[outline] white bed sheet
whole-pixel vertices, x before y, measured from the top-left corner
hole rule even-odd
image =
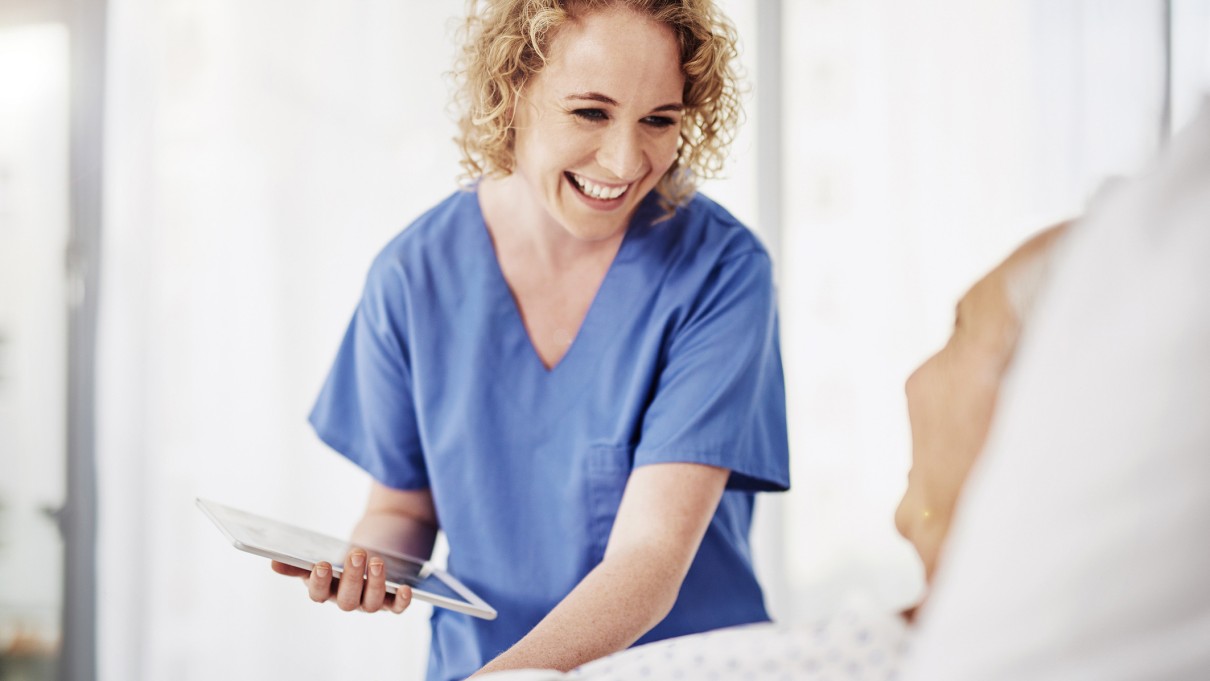
[[[906,627],[901,616],[879,611],[864,599],[850,599],[849,604],[832,617],[812,624],[792,627],[766,623],[727,628],[643,645],[589,663],[567,673],[544,670],[522,670],[496,673],[485,677],[491,681],[614,681],[671,680],[816,681],[822,679],[843,679],[851,681],[886,681],[892,678],[902,652]]]

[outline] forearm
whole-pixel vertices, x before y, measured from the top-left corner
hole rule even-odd
[[[534,629],[511,648],[484,667],[478,674],[508,669],[535,668],[569,670],[584,663],[627,648],[662,620],[672,608],[684,576],[683,566],[657,551],[632,551],[622,555],[610,555],[581,581]]]
[[[479,673],[521,668],[542,668],[566,671],[587,662],[627,648],[665,618],[671,610],[702,539],[720,499],[730,472],[726,469],[690,463],[670,463],[641,466],[630,474],[603,560],[525,637],[482,669]]]
[[[366,513],[356,525],[352,534],[353,543],[369,548],[375,548],[424,559],[428,559],[431,555],[437,531],[435,527],[406,516],[382,512]]]
[[[430,558],[439,526],[428,490],[414,491],[404,491],[392,490],[376,483],[372,487],[365,511],[352,533],[353,542],[367,547],[407,554],[414,557],[426,559]]]

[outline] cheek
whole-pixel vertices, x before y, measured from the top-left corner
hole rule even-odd
[[[648,130],[643,132],[645,136],[642,141],[642,152],[656,181],[663,177],[676,161],[678,156],[679,127],[672,130],[665,130],[657,134]]]
[[[964,394],[955,379],[961,377],[954,373],[959,370],[943,353],[939,353],[914,372],[905,385],[911,434],[912,458],[912,469],[909,476],[910,490],[921,496],[916,500],[924,506],[936,506],[940,501],[934,497],[952,485],[952,478],[962,467],[955,465],[967,457],[971,439],[969,429],[971,419],[969,394]]]
[[[908,378],[906,388],[913,452],[913,474],[917,476],[925,494],[930,504],[943,507],[951,503],[971,466],[984,445],[995,404],[996,384],[989,379],[983,366],[962,354],[941,352]]]
[[[661,139],[657,145],[656,149],[652,156],[654,169],[661,176],[670,169],[677,159],[678,155],[679,134],[674,133],[667,134],[667,139]]]
[[[582,150],[588,146],[584,133],[573,126],[551,121],[546,117],[532,113],[528,118],[528,125],[517,130],[514,140],[514,156],[517,167],[523,169],[529,176],[556,175],[573,164],[576,157],[583,154]]]

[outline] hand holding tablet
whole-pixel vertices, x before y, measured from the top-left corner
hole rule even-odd
[[[300,578],[306,586],[310,599],[317,603],[331,602],[344,611],[359,611],[369,613],[384,611],[399,614],[405,611],[411,603],[412,591],[410,587],[401,584],[393,593],[387,591],[384,561],[376,552],[362,548],[351,548],[345,562],[350,568],[342,572],[334,570],[332,565],[325,561],[316,564],[310,569],[297,567],[274,560],[270,562],[273,571],[284,576]]]
[[[496,618],[496,611],[454,577],[423,560],[394,552],[359,546],[314,532],[198,498],[198,506],[219,528],[237,549],[274,560],[274,569],[281,574],[306,577],[315,600],[326,600],[327,594],[322,593],[321,575],[311,573],[316,564],[328,563],[332,570],[328,588],[361,588],[359,580],[342,580],[338,587],[335,580],[347,571],[345,563],[347,557],[362,557],[370,562],[358,566],[350,564],[349,569],[367,575],[368,569],[381,564],[386,577],[381,587],[386,594],[370,592],[381,579],[364,579],[367,600],[377,603],[381,599],[385,608],[399,613],[406,608],[407,600],[400,602],[387,594],[395,594],[402,586],[405,593],[410,589],[412,596],[435,605],[489,620]]]

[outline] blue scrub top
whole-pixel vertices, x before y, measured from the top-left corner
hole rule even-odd
[[[373,262],[362,297],[310,419],[320,438],[389,488],[430,490],[450,548],[448,570],[500,611],[498,619],[489,622],[435,607],[428,680],[465,678],[527,634],[601,559],[631,469],[658,462],[693,462],[731,469],[728,486],[670,614],[638,643],[768,619],[751,563],[749,536],[754,491],[788,489],[789,480],[783,380],[770,258],[752,233],[722,208],[699,194],[665,221],[654,192],[644,199],[570,349],[552,370],[546,369],[533,348],[499,264],[474,191],[455,192],[392,240]]]

